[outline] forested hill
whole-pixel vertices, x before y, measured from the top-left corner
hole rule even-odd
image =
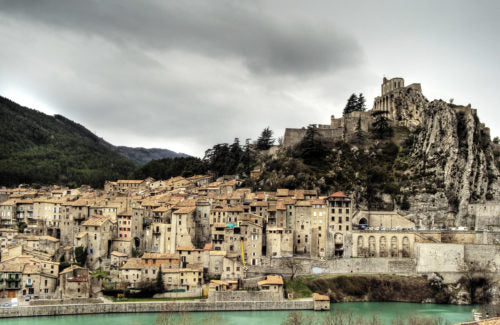
[[[75,185],[86,184],[97,187],[101,187],[105,180],[130,177],[138,164],[148,160],[148,149],[140,148],[115,147],[97,136],[83,126],[60,115],[50,116],[35,110],[23,107],[8,99],[0,96],[0,185],[14,185],[22,183],[59,184]],[[153,152],[153,158],[158,158],[161,153]],[[168,150],[163,154],[178,154]]]

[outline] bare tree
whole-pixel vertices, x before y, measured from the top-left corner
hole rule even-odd
[[[290,270],[290,275],[291,273],[290,280],[293,280],[296,274],[301,272],[303,268],[301,262],[297,260],[292,257],[288,258],[284,258],[283,263],[282,265],[286,268]]]

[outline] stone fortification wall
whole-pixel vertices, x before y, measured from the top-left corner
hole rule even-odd
[[[29,304],[30,306],[49,305],[73,304],[98,304],[102,303],[102,300],[94,298],[79,298],[77,299],[71,299],[67,300],[59,299],[51,299],[35,300],[31,300]]]
[[[208,298],[208,302],[248,301],[283,301],[284,299],[282,292],[251,291],[236,290],[238,291],[216,291],[210,292]]]
[[[284,147],[291,147],[297,145],[302,139],[306,133],[306,129],[304,128],[299,129],[293,128],[287,128],[284,135],[283,142]],[[343,128],[335,129],[328,128],[322,129],[318,129],[318,133],[325,139],[332,141],[341,141],[344,139],[344,135]]]
[[[363,132],[367,132],[373,123],[373,119],[370,112],[353,112],[336,119],[332,116],[330,125],[318,125],[318,133],[327,141],[333,142],[349,140],[355,137],[359,127]],[[286,128],[283,140],[284,147],[291,147],[298,144],[306,134],[306,127],[302,128]]]
[[[390,274],[398,274],[411,275],[416,274],[416,264],[415,259],[409,258],[345,258],[329,260],[322,260],[306,258],[294,258],[297,264],[301,265],[299,274],[304,275],[329,273],[334,274],[357,273]],[[291,270],[282,263],[284,259],[274,258],[265,258],[263,265],[257,266],[248,266],[249,269],[247,275],[251,276],[265,274],[280,274],[287,276],[291,276]]]
[[[313,302],[311,298],[310,300],[276,301],[278,302],[266,301],[242,301],[220,302],[187,301],[181,302],[152,302],[130,303],[79,304],[69,305],[41,306],[27,306],[4,308],[0,308],[0,318],[19,317],[52,316],[68,315],[89,314],[128,313],[137,313],[178,312],[235,311],[287,310],[313,310]]]
[[[465,263],[483,266],[490,272],[499,273],[500,271],[500,246],[496,245],[464,245],[464,255]]]
[[[475,230],[494,229],[500,229],[500,202],[485,202],[487,203],[471,204],[468,205],[468,214],[474,218],[475,222]]]
[[[425,243],[415,243],[415,253],[417,265],[416,269],[418,273],[445,272],[460,272],[464,259],[464,245],[460,244]]]

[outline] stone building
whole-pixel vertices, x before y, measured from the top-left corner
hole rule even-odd
[[[90,271],[86,268],[80,267],[76,265],[72,265],[61,272],[59,276],[60,290],[62,299],[90,298],[91,293],[91,282]]]
[[[403,78],[396,78],[388,79],[384,77],[381,87],[381,96],[379,96],[374,99],[373,112],[381,111],[385,112],[386,117],[395,122],[410,127],[417,126],[421,121],[422,110],[419,101],[412,100],[408,101],[404,100],[405,97],[412,94],[417,94],[417,97],[423,97],[421,86],[418,82],[405,87]],[[404,106],[404,115],[402,109]]]
[[[294,254],[311,254],[311,214],[312,206],[310,200],[302,200],[295,203],[294,242]]]
[[[352,230],[352,215],[353,213],[352,200],[342,192],[336,192],[327,197],[328,207],[328,229],[326,245],[327,255],[329,257],[348,257],[350,240],[350,233]]]
[[[293,235],[293,230],[289,229],[279,228],[274,228],[268,227],[266,230],[266,256],[271,257],[291,257],[293,254],[293,246],[294,242]]]
[[[94,215],[82,223],[81,229],[82,231],[76,236],[75,245],[77,247],[79,246],[86,247],[88,252],[87,263],[91,268],[96,268],[102,264],[104,259],[109,259],[112,246],[112,241],[117,229],[116,224],[110,221],[107,217],[100,215]]]

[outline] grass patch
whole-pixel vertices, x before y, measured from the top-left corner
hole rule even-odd
[[[310,297],[312,296],[312,292],[310,288],[306,285],[305,281],[308,279],[301,277],[297,278],[293,279],[295,280],[285,280],[285,288],[287,293],[292,293],[294,298],[294,299],[299,298],[305,298]]]

